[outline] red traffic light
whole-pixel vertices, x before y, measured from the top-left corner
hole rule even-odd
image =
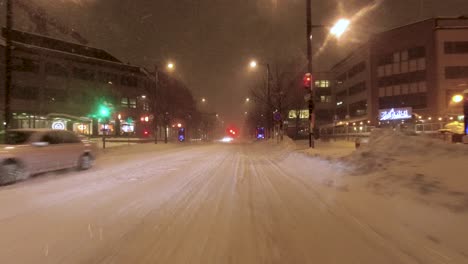
[[[310,73],[306,73],[303,78],[303,83],[304,87],[310,89],[311,87],[312,81],[313,77],[312,79],[312,74]]]

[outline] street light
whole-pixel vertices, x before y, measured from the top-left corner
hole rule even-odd
[[[250,98],[246,98],[245,100],[247,103],[250,102]]]
[[[345,33],[348,28],[350,24],[350,20],[348,19],[346,19],[342,18],[344,19],[339,19],[335,24],[330,30],[330,33],[337,38],[339,38]]]
[[[250,67],[252,68],[256,68],[257,66],[257,62],[254,60],[253,59],[250,63]]]
[[[203,98],[201,99],[202,103],[205,103],[207,101],[205,100],[207,99]]]
[[[174,70],[175,66],[174,63],[170,62],[167,64],[167,68],[170,70]]]
[[[265,63],[259,64],[257,61],[253,60],[249,63],[250,68],[254,69],[258,67],[258,65],[261,65],[266,67],[267,81],[267,113],[271,113],[271,90],[270,86],[271,76],[270,64],[269,63],[263,64]],[[268,135],[266,136],[270,137],[271,135],[270,131],[272,126],[271,124],[272,120],[271,121],[272,117],[267,118],[267,127]],[[251,100],[247,97],[246,102],[248,102]]]
[[[463,96],[459,94],[455,95],[452,97],[452,102],[455,103],[459,103],[463,101]]]

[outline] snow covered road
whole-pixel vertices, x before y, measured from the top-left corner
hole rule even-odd
[[[447,212],[442,218],[449,222],[459,237],[447,242],[434,234],[425,234],[431,227],[413,225],[438,212],[408,200],[391,200],[387,197],[365,192],[349,183],[344,176],[346,168],[267,144],[219,144],[187,146],[183,147],[146,144],[113,150],[101,155],[98,164],[91,171],[59,173],[40,176],[25,182],[0,188],[0,263],[239,263],[342,263],[371,264],[400,263],[468,263],[466,216]],[[396,208],[399,203],[405,204],[405,210]],[[415,211],[424,215],[415,218]]]

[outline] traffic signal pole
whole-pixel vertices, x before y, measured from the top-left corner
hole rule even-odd
[[[312,54],[312,27],[311,0],[306,0],[306,16],[307,48],[308,71],[311,75],[313,73]],[[310,120],[309,129],[309,147],[314,149],[315,145],[313,134],[315,123],[315,106],[314,104],[315,100],[314,95],[314,82],[312,77],[312,81],[308,93],[310,94],[310,98],[308,102],[309,114],[309,122]]]

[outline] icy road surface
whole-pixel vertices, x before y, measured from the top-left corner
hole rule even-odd
[[[0,188],[0,263],[201,263],[220,264],[224,263],[255,264],[262,263],[379,264],[392,263],[468,263],[466,245],[468,234],[466,217],[436,209],[427,208],[413,201],[401,199],[391,199],[357,189],[341,181],[342,167],[266,144],[225,145],[219,144],[176,147],[148,145],[111,150],[102,155],[96,167],[89,171],[48,174],[17,184]]]

